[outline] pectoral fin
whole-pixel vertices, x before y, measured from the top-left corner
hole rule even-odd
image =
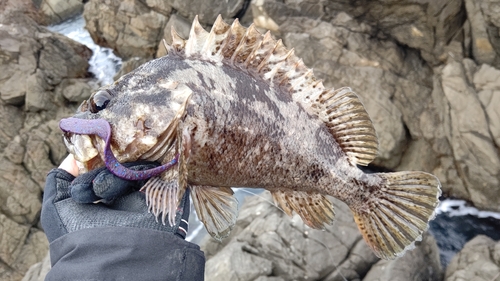
[[[335,215],[332,203],[328,198],[321,194],[315,193],[309,193],[301,191],[289,191],[273,190],[271,193],[276,204],[278,204],[284,211],[287,215],[291,216],[293,210],[301,217],[305,224],[314,229],[323,229],[326,224],[332,224]]]
[[[238,203],[231,188],[227,187],[195,186],[191,186],[191,195],[195,209],[200,220],[205,226],[207,231],[214,239],[219,240],[228,236],[233,227],[236,222],[237,216],[237,211]]]

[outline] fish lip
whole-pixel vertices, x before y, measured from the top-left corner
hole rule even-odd
[[[148,170],[138,171],[131,170],[122,165],[116,158],[110,147],[111,133],[111,125],[105,119],[84,119],[71,117],[73,118],[67,118],[60,121],[59,126],[62,131],[80,135],[94,135],[104,140],[104,146],[100,149],[102,153],[101,157],[106,167],[115,175],[121,178],[129,180],[139,180],[148,179],[151,177],[156,176],[171,168],[178,163],[179,153],[169,162],[165,164]]]
[[[100,151],[98,146],[94,145],[94,138],[90,135],[78,134],[67,131],[63,133],[63,140],[69,152],[74,155],[75,159],[76,160],[82,163],[86,163],[94,158],[99,155]]]

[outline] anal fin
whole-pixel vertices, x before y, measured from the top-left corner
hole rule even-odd
[[[236,222],[238,211],[238,201],[233,195],[234,193],[230,187],[193,186],[190,186],[191,194],[194,207],[200,220],[204,225],[209,234],[215,239],[220,241],[223,238],[227,237],[234,226]]]
[[[292,211],[294,211],[301,217],[305,224],[314,229],[324,229],[325,225],[333,222],[335,214],[331,201],[324,195],[316,193],[309,193],[302,191],[289,191],[273,190],[271,193],[276,204],[278,204],[284,211],[287,215],[292,216]]]

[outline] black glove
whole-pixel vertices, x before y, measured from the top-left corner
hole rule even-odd
[[[184,239],[186,235],[189,212],[189,191],[184,195],[177,210],[175,226],[164,225],[148,212],[144,194],[138,191],[146,181],[129,181],[117,177],[103,167],[75,177],[62,169],[55,169],[48,173],[45,191],[41,219],[42,225],[50,242],[68,233],[87,228],[117,226],[146,228],[169,232],[177,235]],[[149,162],[135,162],[123,164],[128,168],[135,170],[143,170],[153,168],[160,164]]]
[[[148,212],[144,194],[138,191],[145,182],[123,180],[113,175],[107,169],[103,168],[76,177],[61,169],[53,169],[47,176],[41,218],[41,222],[50,243],[50,256],[52,268],[46,277],[45,281],[64,280],[203,280],[205,260],[204,255],[197,245],[184,240],[187,229],[187,221],[189,214],[189,197],[188,192],[184,195],[177,210],[175,226],[164,225]],[[125,165],[132,169],[147,169],[158,164],[130,163]]]

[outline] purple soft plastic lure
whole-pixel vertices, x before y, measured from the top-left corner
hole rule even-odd
[[[77,134],[87,134],[85,135],[94,134],[105,140],[104,153],[104,161],[107,168],[115,175],[121,178],[129,180],[144,180],[160,174],[169,169],[177,163],[179,155],[177,155],[169,162],[161,166],[146,170],[141,171],[137,171],[129,169],[120,164],[113,154],[110,148],[111,127],[107,121],[103,119],[97,119],[93,120],[74,118],[61,119],[59,125],[62,131]]]

